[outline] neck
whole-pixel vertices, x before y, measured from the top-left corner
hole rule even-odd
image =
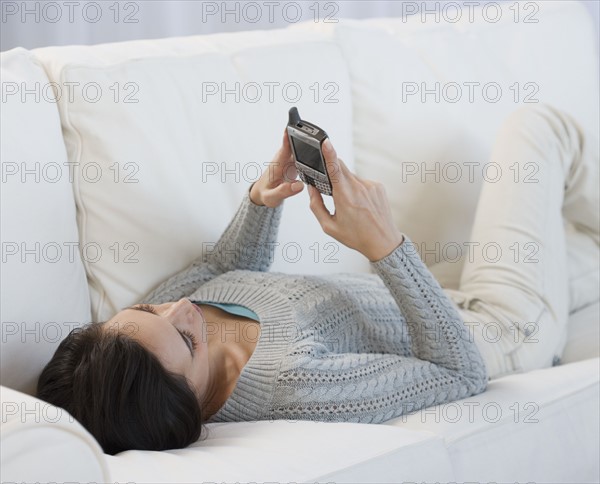
[[[235,354],[231,353],[228,345],[219,343],[215,345],[208,345],[209,360],[209,379],[203,402],[203,412],[206,420],[213,415],[222,407],[235,386],[241,370],[238,365],[235,358]]]
[[[242,370],[249,358],[248,347],[240,336],[243,326],[240,322],[240,318],[232,315],[212,306],[203,306],[202,310],[206,318],[209,373],[209,378],[203,400],[203,411],[206,420],[216,413],[224,404],[233,391]]]

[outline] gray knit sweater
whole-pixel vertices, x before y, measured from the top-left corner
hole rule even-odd
[[[213,250],[161,284],[143,299],[142,303],[159,304],[187,297],[192,300],[239,304],[253,310],[260,318],[261,332],[256,347],[225,404],[206,422],[282,419],[378,423],[426,407],[469,397],[485,390],[488,378],[484,362],[457,309],[422,261],[408,236],[389,256],[370,264],[377,274],[354,273],[314,276],[267,272],[271,262],[271,248],[276,240],[283,204],[276,208],[255,205],[246,193],[237,212]]]

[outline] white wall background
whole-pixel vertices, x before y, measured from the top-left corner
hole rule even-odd
[[[48,0],[38,1],[0,0],[1,16],[0,50],[4,51],[18,46],[32,48],[54,45],[89,44],[147,38],[154,38],[246,30],[280,28],[299,21],[316,18],[320,21],[326,21],[328,16],[334,19],[397,16],[410,13],[416,8],[419,15],[428,8],[443,11],[444,5],[452,3],[458,4],[462,13],[468,15],[470,3],[494,3],[486,0],[474,1],[459,0],[452,2],[382,0],[298,1],[259,0],[255,1],[143,0],[52,1]],[[521,3],[519,7],[524,15],[549,0],[498,0]],[[600,0],[570,0],[583,2],[594,18],[597,31],[599,26],[599,10]],[[426,21],[436,21],[431,14]]]

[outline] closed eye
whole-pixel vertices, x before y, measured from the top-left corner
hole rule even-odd
[[[193,348],[194,346],[192,342],[190,337],[184,334],[184,332],[177,330],[180,335],[184,341],[190,352],[193,358]]]
[[[193,351],[196,347],[196,340],[193,334],[185,331],[183,332],[175,328],[183,340],[185,344],[189,350],[193,359],[194,354]],[[152,306],[148,304],[140,304],[127,307],[126,309],[136,310],[145,312],[153,314],[158,316],[158,314]]]

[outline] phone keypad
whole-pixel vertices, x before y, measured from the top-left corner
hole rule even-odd
[[[328,185],[317,180],[312,180],[314,185],[320,192],[328,195],[332,195],[331,190]]]
[[[312,170],[308,167],[303,167],[298,170],[300,178],[303,182],[314,186],[322,193],[327,195],[332,196],[332,192],[330,186],[326,183],[322,181],[317,178],[314,178],[306,173],[304,172],[310,170],[317,174],[319,173],[315,170]]]

